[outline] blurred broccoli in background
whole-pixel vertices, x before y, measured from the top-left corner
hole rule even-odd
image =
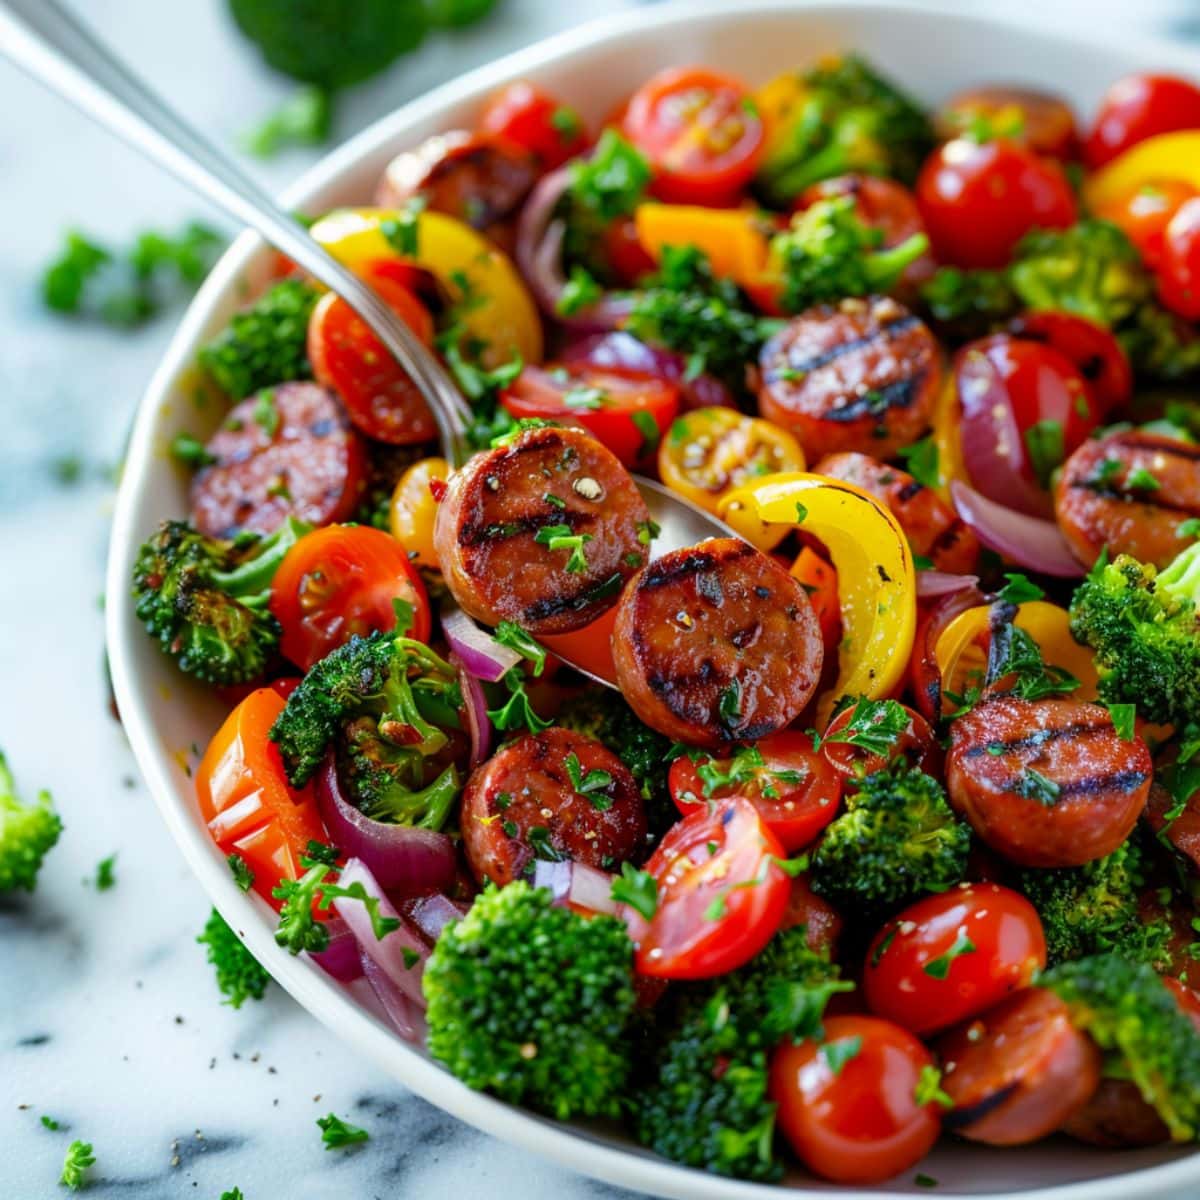
[[[31,892],[35,889],[38,872],[46,855],[55,845],[62,831],[62,822],[56,813],[49,793],[41,790],[33,804],[23,804],[17,794],[14,780],[4,755],[0,751],[0,893],[20,888]]]
[[[326,139],[331,126],[333,94],[379,73],[401,55],[418,48],[430,27],[460,28],[484,17],[494,8],[497,0],[229,0],[232,15],[240,31],[255,43],[268,65],[306,85],[245,137],[244,143],[251,152],[267,157],[288,144],[316,144]]]

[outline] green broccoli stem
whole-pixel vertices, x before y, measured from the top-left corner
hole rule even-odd
[[[380,725],[380,735],[391,741],[396,741],[385,728],[385,722],[393,722],[410,727],[419,735],[418,741],[404,740],[401,744],[424,757],[437,753],[447,745],[448,738],[445,732],[426,720],[415,696],[408,672],[416,666],[422,679],[428,680],[430,676],[456,681],[456,674],[451,666],[437,654],[421,643],[409,638],[396,638],[396,649],[407,657],[404,670],[394,669],[383,689],[385,709]]]
[[[917,233],[894,246],[872,252],[864,258],[864,269],[873,289],[877,291],[887,291],[895,284],[907,267],[928,250],[930,245],[927,234]]]
[[[853,111],[837,123],[830,141],[821,148],[782,170],[769,181],[772,194],[794,198],[810,186],[824,180],[855,171],[881,174],[886,168],[888,156],[875,138],[875,122],[871,114],[857,114]]]
[[[1200,609],[1200,542],[1195,542],[1177,555],[1170,564],[1158,573],[1155,579],[1156,588],[1165,592],[1174,599],[1186,603],[1191,603],[1195,608]]]
[[[461,784],[456,767],[452,763],[428,786],[419,790],[410,790],[399,787],[389,789],[363,810],[365,815],[377,821],[435,831],[441,830],[459,793]]]
[[[255,544],[253,555],[230,571],[213,571],[211,577],[213,586],[253,608],[255,601],[265,602],[275,575],[285,556],[298,540],[312,530],[312,526],[289,515],[279,529]]]

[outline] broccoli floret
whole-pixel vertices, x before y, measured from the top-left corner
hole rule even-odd
[[[223,391],[237,401],[263,388],[279,383],[313,378],[307,355],[307,333],[309,318],[320,295],[314,287],[302,280],[288,279],[275,284],[250,307],[234,315],[228,326],[199,352],[198,361]]]
[[[1054,966],[1041,977],[1040,983],[1057,993],[1069,1005],[1074,1025],[1088,1033],[1104,1050],[1119,1054],[1123,1074],[1136,1084],[1147,1103],[1154,1107],[1176,1141],[1191,1140],[1200,1132],[1200,1035],[1154,969],[1108,953]]]
[[[1145,962],[1162,969],[1170,964],[1169,945],[1173,930],[1165,919],[1146,923],[1139,914],[1139,901],[1148,877],[1144,852],[1133,839],[1108,856],[1076,868],[1022,870],[1016,884],[1038,911],[1046,938],[1048,958],[1052,964],[1106,951],[1114,951],[1133,961]]]
[[[207,960],[215,969],[218,988],[227,998],[225,1002],[238,1009],[248,997],[260,1001],[271,978],[217,910],[213,909],[202,934],[196,940],[207,947]]]
[[[334,5],[325,0],[230,0],[230,10],[240,30],[257,45],[270,66],[296,79],[330,89],[344,87],[366,79],[389,65],[395,58],[421,44],[428,22],[423,0],[340,0]]]
[[[828,826],[814,854],[812,865],[812,889],[846,911],[881,912],[922,894],[945,891],[963,879],[970,845],[970,828],[951,811],[942,785],[931,776],[897,758],[889,767],[863,777],[857,792],[847,797],[846,812]]]
[[[921,289],[921,296],[932,317],[947,336],[964,341],[983,336],[1020,311],[1021,303],[1014,291],[1006,271],[981,269],[965,270],[953,267],[942,267]]]
[[[330,745],[336,745],[340,774],[353,802],[380,819],[438,829],[444,821],[458,787],[457,773],[442,760],[452,745],[448,730],[461,730],[462,695],[456,670],[427,646],[396,632],[374,632],[366,638],[355,637],[314,665],[289,697],[269,735],[279,746],[290,783],[300,787],[310,779]]]
[[[854,196],[841,196],[818,201],[795,218],[789,231],[775,235],[770,244],[770,260],[783,281],[782,306],[788,312],[798,312],[817,303],[887,291],[896,283],[907,266],[928,249],[928,236],[918,232],[892,248],[882,249],[883,231],[864,225],[857,216]]]
[[[1129,321],[1125,322],[1116,333],[1138,376],[1163,381],[1174,381],[1200,375],[1200,336],[1192,326],[1155,303],[1149,302],[1140,306]]]
[[[606,915],[587,918],[552,904],[549,892],[518,881],[501,889],[489,888],[475,902],[465,917],[443,930],[426,965],[422,984],[428,1004],[429,1052],[470,1088],[490,1091],[511,1103],[525,1103],[558,1116],[617,1116],[630,1072],[632,1045],[627,1035],[635,1007],[632,973],[633,946],[622,922]]]
[[[556,725],[594,737],[603,743],[623,761],[635,779],[646,807],[648,829],[655,841],[678,820],[679,814],[670,798],[667,782],[672,746],[671,740],[642,723],[616,689],[600,689],[577,696],[562,707],[555,718]]]
[[[786,1037],[816,1036],[830,995],[853,987],[837,980],[838,969],[808,947],[803,926],[777,934],[763,953],[736,972],[709,983],[679,986],[672,1011],[653,1032],[654,1046],[632,1098],[634,1131],[639,1140],[660,1154],[681,1163],[718,1174],[761,1181],[777,1180],[783,1171],[772,1149],[776,1107],[767,1095],[769,1054]]]
[[[866,172],[895,176],[907,182],[913,181],[924,158],[934,144],[934,132],[928,117],[913,100],[883,78],[862,57],[848,55],[828,60],[802,76],[803,99],[788,116],[788,135],[760,168],[758,185],[769,200],[783,207],[812,183],[849,172]]]
[[[668,247],[664,247],[660,272],[645,279],[643,289],[633,295],[625,329],[640,340],[663,345],[687,356],[689,374],[707,373],[719,378],[739,395],[747,394],[746,366],[755,361],[762,344],[781,323],[754,315],[739,288],[728,279],[714,277],[708,258],[694,246]]]
[[[38,873],[45,857],[58,841],[63,825],[55,810],[48,790],[39,792],[33,804],[22,804],[16,792],[15,783],[4,754],[0,751],[0,894],[19,888],[31,892],[35,889]]]
[[[268,608],[272,580],[285,554],[310,527],[289,517],[277,531],[264,539],[248,533],[231,540],[209,538],[182,521],[168,521],[140,548],[133,572],[134,613],[183,671],[209,683],[226,685],[245,682],[261,676],[279,641],[280,627]]]
[[[1200,718],[1200,541],[1186,548],[1162,571],[1124,554],[1109,562],[1103,554],[1073,596],[1071,607],[1071,630],[1076,639],[1092,647],[1100,677],[1100,695],[1105,701],[1136,704],[1139,714],[1150,721],[1175,723],[1181,727]]]

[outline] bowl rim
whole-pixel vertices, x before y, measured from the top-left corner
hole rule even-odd
[[[425,1100],[484,1132],[567,1167],[620,1186],[688,1200],[761,1200],[781,1194],[780,1186],[728,1179],[681,1166],[635,1147],[614,1144],[599,1131],[558,1122],[472,1090],[406,1043],[311,963],[278,954],[266,921],[267,905],[239,891],[215,848],[178,801],[177,763],[156,738],[148,715],[156,700],[138,685],[133,646],[141,631],[132,613],[127,582],[140,537],[142,500],[156,469],[155,441],[162,410],[194,358],[195,347],[213,310],[265,246],[259,235],[246,230],[233,241],[190,304],[138,404],[113,515],[106,575],[106,639],[114,694],[137,765],[176,844],[213,903],[294,999],[370,1062],[380,1066]],[[1030,30],[1014,17],[961,12],[951,0],[679,0],[645,9],[623,9],[549,37],[454,78],[379,119],[317,162],[280,196],[284,208],[295,209],[351,172],[361,160],[400,140],[411,126],[509,81],[575,57],[585,57],[616,42],[677,25],[697,16],[754,18],[785,11],[842,17],[850,10],[865,20],[902,14],[951,20],[979,31],[1002,30],[1038,39],[1110,49],[1118,42],[1131,57],[1200,74],[1200,53],[1154,36],[1052,23]],[[1199,1151],[1168,1162],[1067,1184],[985,1193],[938,1192],[947,1200],[1124,1200],[1134,1195],[1162,1196],[1173,1188],[1200,1182]],[[816,1179],[793,1192],[817,1200],[893,1197],[912,1194],[886,1185],[864,1192]]]

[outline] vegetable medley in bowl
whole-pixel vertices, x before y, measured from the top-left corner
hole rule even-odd
[[[1200,364],[1200,87],[1153,74],[1117,81],[1086,129],[1054,94],[981,85],[929,112],[850,52],[754,87],[701,65],[652,76],[598,129],[530,82],[508,84],[467,128],[432,137],[389,163],[373,205],[316,215],[310,235],[365,279],[446,365],[473,410],[468,461],[445,461],[423,396],[353,309],[279,259],[274,282],[201,351],[199,366],[229,407],[212,437],[177,436],[172,450],[193,473],[190,514],[147,532],[132,578],[137,617],[182,671],[213,687],[230,710],[195,771],[196,805],[237,882],[277,910],[279,953],[305,954],[340,981],[364,978],[393,1025],[471,1087],[560,1118],[613,1118],[665,1158],[724,1176],[771,1182],[793,1161],[832,1182],[870,1184],[914,1168],[942,1136],[1012,1147],[1062,1132],[1094,1146],[1145,1146],[1200,1138],[1200,408],[1190,396]],[[664,552],[636,479],[646,475],[725,522],[732,535]]]

